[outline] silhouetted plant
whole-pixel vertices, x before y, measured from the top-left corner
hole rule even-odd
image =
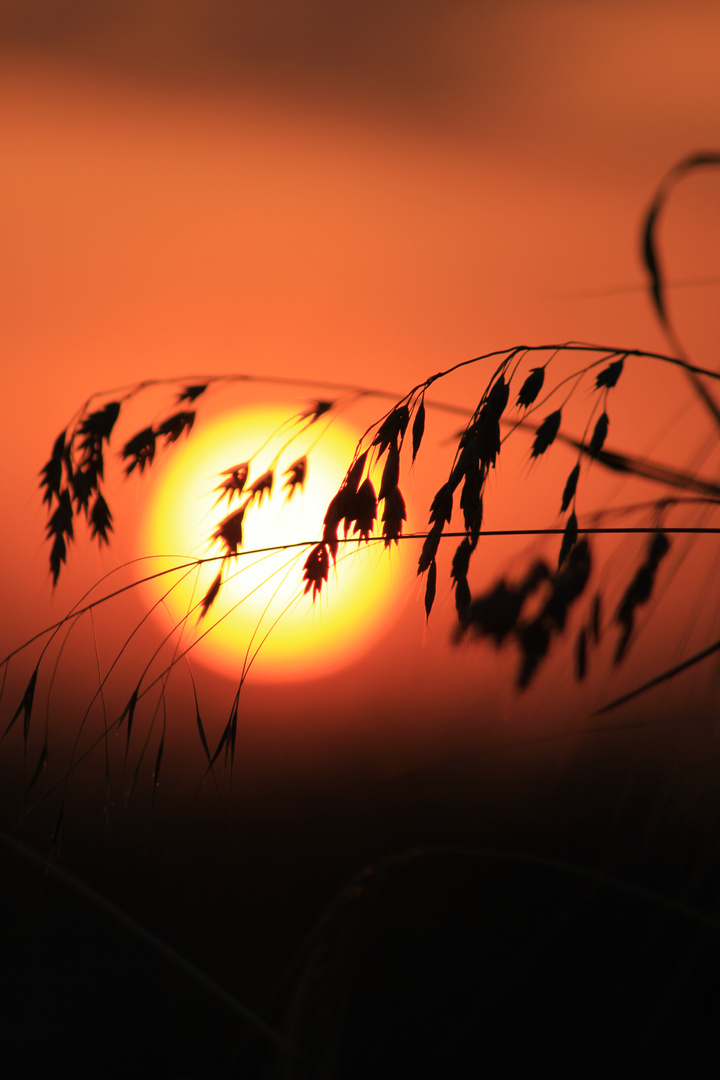
[[[643,252],[654,309],[673,346],[673,354],[572,342],[535,346],[518,345],[458,363],[415,385],[366,430],[314,536],[309,536],[298,585],[313,601],[321,594],[344,545],[419,543],[417,574],[423,576],[425,618],[431,618],[438,587],[438,556],[442,542],[455,541],[449,575],[457,613],[457,641],[480,636],[498,647],[512,643],[518,653],[517,687],[525,689],[567,626],[571,611],[585,594],[593,574],[593,534],[611,531],[581,512],[580,498],[589,465],[661,484],[665,493],[653,501],[654,525],[626,531],[648,533],[647,549],[610,618],[616,638],[614,662],[621,663],[630,649],[638,608],[650,599],[674,531],[718,531],[714,528],[678,529],[667,521],[670,511],[686,498],[713,509],[720,501],[720,485],[713,480],[609,448],[614,394],[621,392],[623,369],[639,357],[681,368],[719,430],[720,412],[709,385],[719,374],[689,363],[670,324],[655,236],[659,215],[672,186],[691,169],[720,164],[720,154],[688,156],[664,178],[644,220]],[[143,427],[123,442],[119,453],[126,477],[153,468],[159,444],[166,451],[190,433],[208,390],[259,377],[222,375],[198,380],[146,380],[119,394],[93,395],[58,437],[40,474],[40,487],[48,510],[49,569],[56,584],[79,529],[85,527],[100,546],[110,544],[113,522],[106,480],[107,455],[128,403],[160,385],[174,387],[175,400],[163,420]],[[559,545],[552,564],[539,559],[516,584],[502,578],[474,597],[468,578],[482,532],[487,483],[509,438],[530,437],[529,462],[537,468],[559,442],[577,452],[577,458],[556,498],[564,525],[527,531],[559,536]],[[242,556],[246,514],[260,514],[277,481],[288,500],[302,490],[313,459],[310,451],[283,462],[282,454],[297,455],[297,437],[338,412],[340,400],[316,400],[283,424],[284,450],[256,477],[254,459],[228,466],[218,478],[216,506],[226,501],[228,512],[209,538],[220,553],[189,561],[178,573],[217,559],[218,571],[192,611],[205,620]],[[406,503],[400,485],[403,469],[422,462],[423,443],[429,432],[430,388],[470,365],[492,372],[457,438],[443,480],[430,501],[427,531],[405,535]],[[590,656],[602,636],[603,590],[598,586],[576,636],[575,677],[585,678]],[[221,754],[232,759],[236,739],[239,694],[247,672],[245,668],[217,748],[210,749],[196,700],[198,729],[209,770]],[[38,676],[49,642],[45,646],[24,693],[3,732],[5,738],[22,715],[26,752]],[[581,386],[589,393],[589,409],[582,437],[566,432],[565,410]],[[145,690],[145,669],[122,713],[106,726],[126,729],[126,756],[136,707]],[[81,605],[47,631],[50,640],[115,593]],[[389,397],[385,392],[329,383],[327,391],[359,397]],[[553,384],[551,378],[560,357],[581,365]],[[683,663],[686,668],[720,649],[720,640]],[[39,760],[31,775],[35,783],[48,756],[47,730]],[[164,745],[164,724],[153,770],[157,781]],[[161,676],[163,689],[179,657],[176,653]],[[676,675],[678,667],[659,673],[653,684]],[[301,378],[271,381],[304,386]],[[14,654],[4,660],[5,674]]]

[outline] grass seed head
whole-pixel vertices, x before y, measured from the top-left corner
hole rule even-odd
[[[304,565],[303,576],[305,583],[304,593],[307,594],[312,588],[312,596],[313,602],[321,590],[323,584],[327,581],[329,569],[329,558],[327,545],[321,542],[314,547],[309,554]]]
[[[609,420],[607,413],[603,412],[596,423],[588,448],[589,455],[596,457],[602,448],[607,436],[609,424]]]
[[[425,428],[425,409],[424,402],[422,399],[417,408],[414,419],[412,429],[412,462],[414,462],[421,443]]]
[[[614,361],[601,371],[596,378],[596,389],[605,388],[609,389],[616,385],[623,369],[624,363],[624,357],[620,357],[618,360]]]
[[[578,462],[568,476],[563,493],[561,507],[561,513],[565,513],[573,499],[575,495],[579,477],[580,467]]]
[[[520,390],[517,399],[517,406],[523,408],[528,408],[535,401],[543,387],[545,375],[545,367],[531,368],[531,370]]]
[[[383,522],[383,535],[385,539],[385,548],[389,547],[393,541],[397,544],[402,533],[402,522],[406,520],[406,505],[399,488],[395,488],[384,497],[384,506],[382,518]]]
[[[302,456],[290,465],[283,474],[287,478],[282,489],[288,489],[287,499],[289,500],[295,492],[296,488],[303,489],[307,477],[308,463],[307,456]]]
[[[224,471],[221,475],[226,478],[214,489],[220,493],[215,503],[216,507],[227,495],[228,506],[235,495],[240,496],[245,486],[249,471],[249,462],[244,462]]]
[[[226,555],[231,556],[236,555],[238,548],[242,546],[243,535],[242,531],[244,514],[249,504],[245,503],[236,511],[224,518],[211,538],[224,543],[227,550]]]
[[[553,442],[559,430],[561,421],[561,410],[558,410],[546,416],[537,429],[531,452],[531,457],[536,458],[543,454]]]
[[[125,469],[126,476],[130,475],[137,467],[140,473],[144,472],[145,468],[153,463],[156,446],[156,433],[152,427],[147,427],[139,432],[125,443],[121,455],[125,460],[129,460]]]
[[[363,539],[367,540],[372,533],[377,515],[377,500],[374,488],[370,478],[366,477],[358,490],[355,498],[354,515],[353,519],[355,523],[354,533],[359,533]]]
[[[372,444],[378,446],[378,453],[380,457],[387,447],[393,444],[397,447],[404,434],[409,422],[409,410],[407,405],[401,405],[392,410],[380,425]]]
[[[219,571],[210,586],[201,603],[201,611],[200,618],[204,617],[217,596],[219,592],[222,582],[222,572]]]
[[[249,495],[251,499],[257,497],[258,505],[261,504],[266,493],[269,495],[272,493],[274,474],[272,468],[261,475],[249,488]]]

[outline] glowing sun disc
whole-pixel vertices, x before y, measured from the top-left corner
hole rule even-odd
[[[158,611],[179,628],[181,652],[192,646],[189,658],[237,678],[251,660],[252,676],[274,681],[314,678],[349,664],[369,649],[397,615],[402,546],[388,554],[381,543],[341,545],[320,596],[313,603],[312,592],[304,594],[303,566],[312,545],[320,539],[326,507],[343,480],[357,445],[357,436],[344,422],[322,418],[302,431],[302,424],[288,425],[293,407],[263,406],[218,415],[197,424],[186,444],[173,446],[166,459],[153,467],[149,505],[142,527],[142,550],[160,556],[152,562],[152,574],[227,551],[220,540],[210,541],[222,521],[242,504],[239,497],[218,499],[218,487],[227,472],[241,462],[251,462],[244,493],[268,468],[273,470],[272,494],[254,500],[244,515],[242,545],[236,556],[224,561],[220,591],[202,619],[200,606],[220,568],[220,560],[161,576],[145,584],[154,604],[168,592]],[[306,454],[308,463],[305,485],[288,497],[286,469]]]

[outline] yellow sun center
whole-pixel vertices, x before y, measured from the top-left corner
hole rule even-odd
[[[143,524],[143,551],[160,556],[151,571],[178,568],[147,583],[154,603],[164,597],[157,610],[168,614],[183,652],[190,647],[190,658],[239,678],[250,665],[254,677],[295,680],[315,677],[350,663],[368,649],[391,622],[397,610],[402,545],[389,554],[380,543],[342,542],[318,598],[304,588],[303,567],[314,545],[320,540],[327,506],[341,484],[353,457],[358,437],[344,422],[325,416],[310,424],[291,409],[273,406],[229,412],[198,424],[185,444],[178,443],[153,469],[150,507]],[[237,515],[252,492],[272,475],[272,488],[253,495],[242,515]],[[220,571],[221,581],[216,595],[203,611]],[[303,475],[302,459],[307,461],[306,477],[291,490],[292,481]],[[249,470],[241,492],[232,489],[240,486],[246,462]],[[235,555],[228,554],[241,534]]]

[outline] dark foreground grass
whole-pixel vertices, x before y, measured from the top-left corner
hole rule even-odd
[[[370,783],[341,777],[338,786],[260,795],[234,790],[231,812],[196,801],[180,828],[161,809],[128,796],[147,771],[156,789],[169,725],[168,678],[186,671],[187,655],[177,647],[158,676],[146,666],[115,709],[109,671],[100,679],[80,728],[97,702],[103,703],[102,731],[87,749],[76,748],[60,777],[50,772],[53,726],[52,689],[68,633],[117,597],[111,585],[4,660],[2,684],[33,643],[39,652],[3,723],[4,748],[19,750],[25,764],[23,810],[3,814],[10,826],[0,845],[6,889],[2,890],[5,1045],[13,1076],[30,1075],[317,1078],[513,1075],[529,1067],[558,1076],[716,1076],[720,1045],[720,799],[715,782],[717,712],[664,719],[652,760],[642,730],[655,708],[643,685],[634,688],[635,724],[558,746],[542,741],[500,759],[482,746],[472,763],[449,760]],[[577,343],[516,347],[458,364],[415,385],[367,429],[317,532],[298,549],[298,593],[321,597],[333,565],[352,544],[416,544],[427,619],[433,616],[440,573],[448,574],[457,616],[457,638],[515,650],[518,687],[528,687],[573,626],[575,675],[581,680],[610,636],[612,664],[621,664],[632,647],[677,536],[716,532],[720,489],[714,476],[638,456],[612,446],[613,402],[628,366],[640,358],[677,366],[694,389],[699,413],[720,428],[714,373],[690,363],[669,323],[656,237],[658,219],[673,184],[690,170],[720,163],[716,153],[688,157],[664,180],[644,220],[643,249],[652,301],[671,342],[671,355]],[[80,528],[104,546],[113,539],[107,456],[116,424],[151,383],[90,399],[56,440],[40,478],[48,512],[51,575],[57,581]],[[473,576],[489,482],[509,438],[526,438],[531,469],[563,442],[575,455],[549,513],[555,524],[539,529],[554,548],[516,574],[476,587]],[[229,463],[216,489],[228,510],[213,537],[219,553],[188,563],[218,568],[187,618],[211,621],[217,598],[244,555],[243,528],[275,483],[293,499],[313,461],[297,449],[298,435],[319,432],[341,406],[369,396],[367,388],[324,384],[321,398],[289,420],[284,458],[254,475],[251,462]],[[406,533],[402,470],[424,462],[437,383],[472,365],[485,372],[479,401],[467,408],[421,534]],[[206,392],[248,376],[178,380],[173,407],[124,440],[120,452],[126,476],[152,468],[158,450],[189,436]],[[238,705],[249,662],[217,739],[209,738],[192,675],[187,685],[208,790],[240,751]],[[590,467],[654,484],[652,497],[617,524],[618,506],[589,511],[581,500]],[[608,531],[643,534],[620,586],[608,592],[594,560],[595,539]],[[709,659],[720,646],[714,639],[651,680],[657,687]],[[76,774],[94,761],[106,776],[105,796],[90,806]],[[113,755],[122,759],[122,796],[133,811],[116,827]],[[570,430],[565,417],[582,397],[581,428]]]
[[[94,835],[79,826],[65,860],[119,904],[122,913],[15,847],[2,846],[5,880],[14,884],[3,892],[4,980],[8,989],[6,1049],[24,1068],[12,1075],[50,1075],[71,1064],[76,1075],[198,1077],[512,1076],[533,1061],[556,1076],[716,1076],[720,1016],[717,829],[720,801],[696,772],[642,765],[643,740],[623,738],[621,746],[594,744],[558,773],[556,757],[535,755],[463,770],[456,761],[375,783],[346,783],[324,791],[280,792],[262,799],[238,798],[242,830],[232,859],[226,821],[210,818],[174,837],[145,814],[109,850],[99,821]],[[702,784],[702,805],[683,823],[677,784]]]

